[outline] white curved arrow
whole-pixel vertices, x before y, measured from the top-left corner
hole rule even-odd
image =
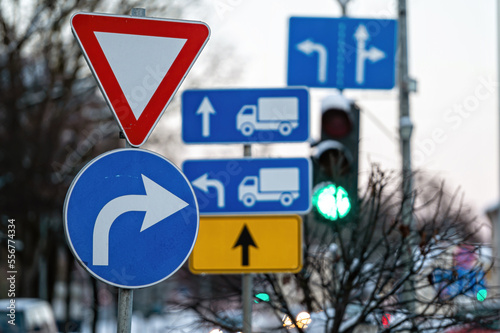
[[[208,179],[208,173],[206,173],[192,181],[192,185],[198,188],[207,194],[209,190],[208,187],[214,187],[217,192],[217,206],[222,209],[225,205],[225,189],[223,185],[219,180],[215,179]]]
[[[297,49],[305,54],[309,56],[314,52],[318,53],[318,82],[322,83],[326,82],[327,66],[327,51],[324,45],[319,43],[314,43],[311,39],[307,39],[296,45]]]
[[[127,195],[118,197],[110,201],[102,208],[97,217],[94,228],[93,235],[93,265],[104,266],[108,266],[109,256],[109,234],[112,225],[117,218],[124,213],[132,211],[145,211],[146,213],[141,228],[141,232],[153,226],[167,217],[188,206],[186,202],[176,196],[144,175],[141,175],[144,185],[146,191],[146,195]]]

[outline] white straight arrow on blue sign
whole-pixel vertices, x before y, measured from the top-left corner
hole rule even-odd
[[[202,119],[202,136],[205,137],[209,137],[210,135],[210,116],[216,114],[216,113],[208,97],[204,97],[201,104],[196,112],[197,115],[201,115]]]
[[[368,50],[366,48],[366,42],[369,40],[370,36],[364,24],[360,24],[358,27],[354,36],[357,41],[357,51],[356,74],[356,82],[361,85],[365,82],[365,63],[367,59],[374,63],[382,59],[386,56],[384,52],[373,46]]]

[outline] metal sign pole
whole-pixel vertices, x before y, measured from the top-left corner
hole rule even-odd
[[[253,282],[253,278],[252,274],[243,274],[242,281],[242,288],[243,316],[243,333],[252,333],[252,296]],[[244,148],[244,157],[251,157],[251,145],[245,143]]]
[[[118,288],[118,300],[117,323],[117,333],[131,333],[131,327],[133,304],[133,290],[131,289]],[[133,148],[125,139],[125,148]]]
[[[118,302],[117,325],[117,333],[131,333],[131,327],[133,304],[133,290],[131,289],[118,288]],[[145,8],[133,8],[131,11],[131,16],[145,17]],[[126,140],[126,148],[133,148]]]
[[[131,328],[133,301],[133,290],[129,289],[119,288],[118,303],[118,308],[117,331],[119,333],[131,333]]]
[[[243,288],[242,292],[243,312],[243,333],[252,333],[252,298],[253,278],[252,274],[243,274],[243,282],[242,284]]]
[[[337,0],[341,6],[342,10],[342,16],[347,16],[347,5],[350,0]]]

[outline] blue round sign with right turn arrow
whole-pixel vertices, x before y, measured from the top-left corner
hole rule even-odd
[[[66,235],[70,248],[77,259],[92,275],[106,283],[123,288],[142,288],[158,283],[166,279],[179,269],[189,256],[195,244],[199,227],[199,213],[198,206],[192,187],[184,175],[176,166],[161,155],[142,149],[118,149],[100,155],[85,166],[75,178],[68,191],[65,202],[63,215]]]

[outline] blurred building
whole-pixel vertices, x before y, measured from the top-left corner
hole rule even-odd
[[[499,246],[500,242],[499,235],[500,237],[498,230],[500,229],[499,214],[499,209],[500,203],[497,203],[486,209],[486,214],[491,224],[491,241],[493,253],[493,258],[498,258],[495,262],[495,267],[491,271],[490,275],[487,279],[497,285],[500,280],[500,266],[498,260],[500,257],[500,250]]]

